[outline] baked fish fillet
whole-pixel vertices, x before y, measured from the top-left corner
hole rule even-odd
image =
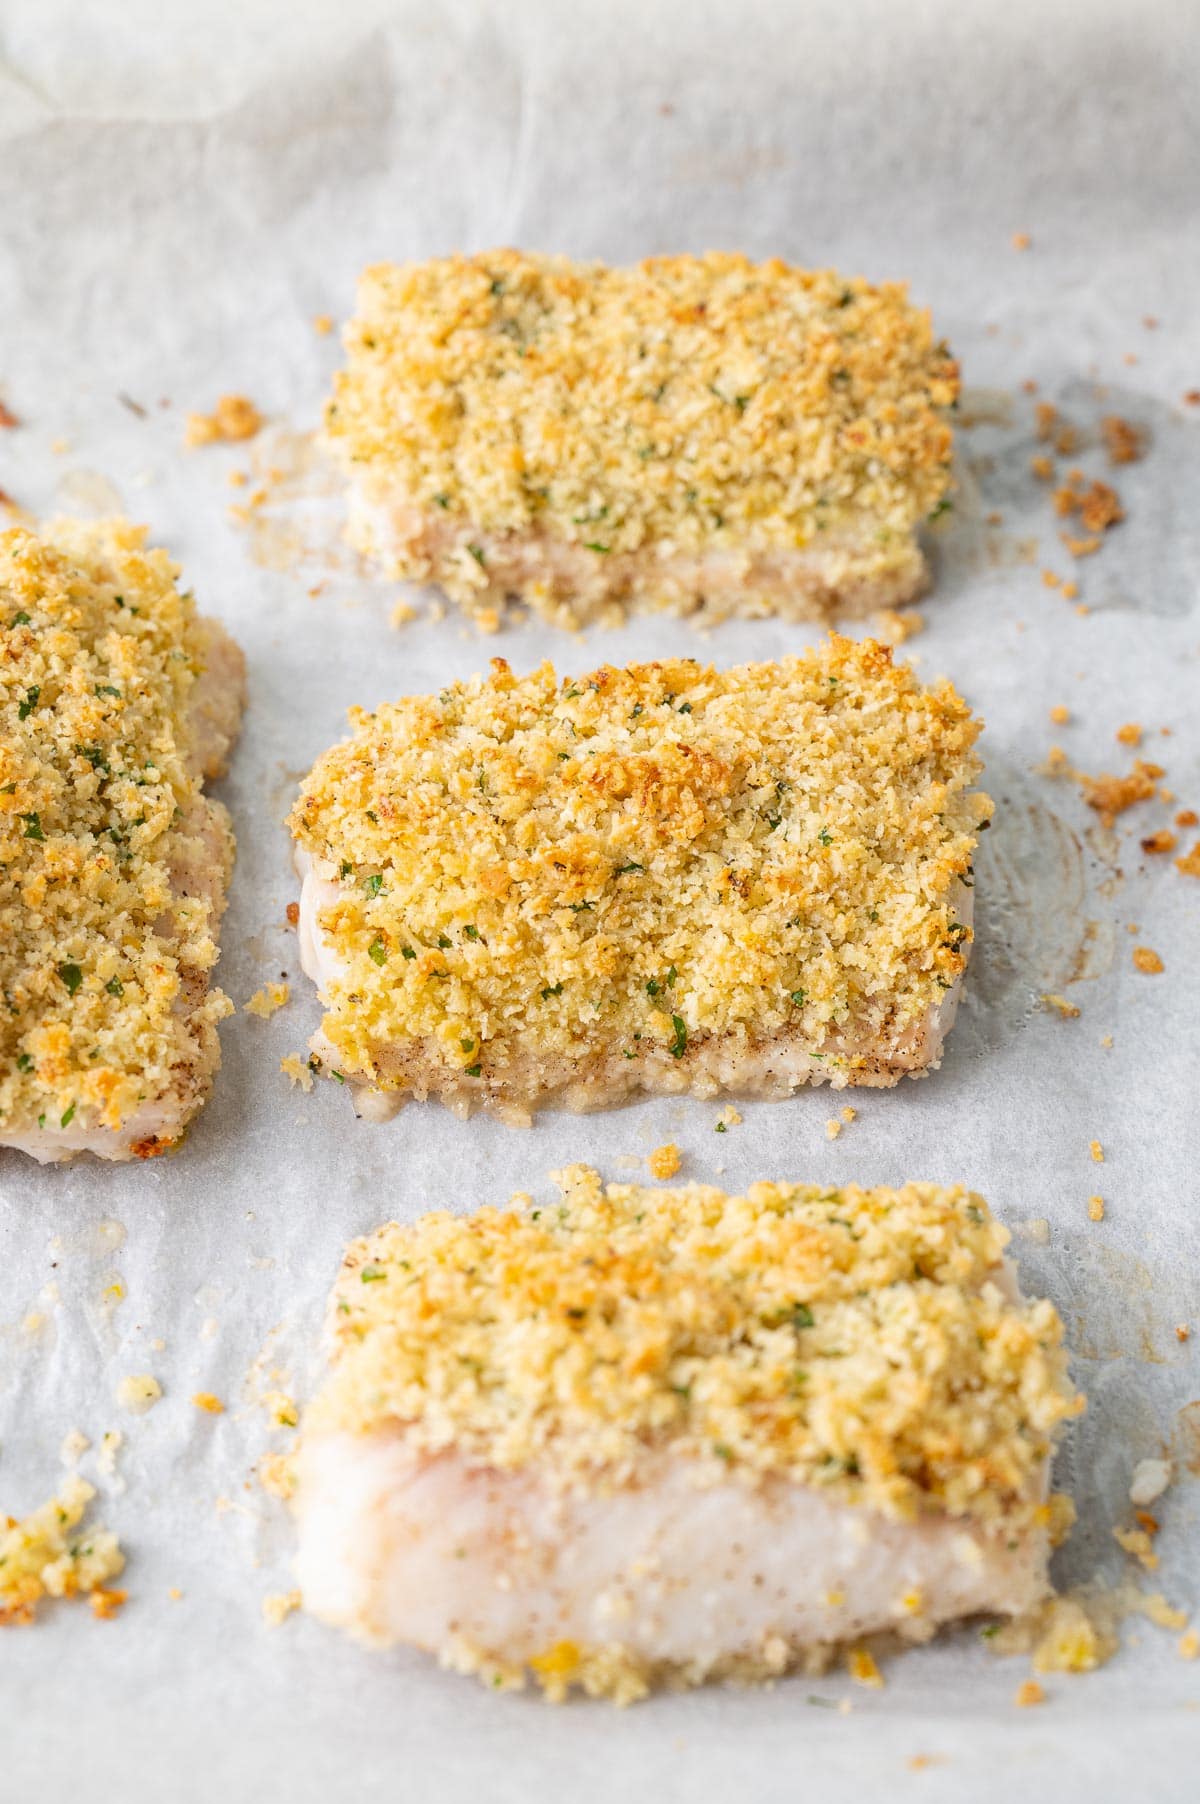
[[[926,689],[882,647],[833,637],[825,647],[782,661],[719,672],[684,659],[557,679],[549,664],[519,679],[498,659],[490,675],[352,717],[353,736],[318,760],[290,817],[302,868],[301,955],[327,1006],[313,1054],[380,1112],[408,1096],[435,1096],[461,1111],[479,1103],[518,1123],[547,1101],[579,1110],[609,1106],[639,1092],[783,1096],[802,1083],[889,1085],[937,1064],[971,943],[971,853],[993,804],[969,787],[981,768],[973,749],[980,727],[949,683]]]
[[[537,1210],[527,1197],[462,1219],[439,1213],[385,1228],[349,1247],[330,1307],[331,1375],[304,1418],[295,1468],[299,1583],[309,1611],[373,1644],[410,1643],[498,1685],[533,1677],[556,1699],[574,1685],[627,1702],[657,1684],[772,1676],[878,1633],[922,1642],[942,1624],[983,1611],[1018,1615],[1045,1596],[1052,1528],[1070,1519],[1068,1500],[1048,1497],[1049,1460],[1060,1425],[1084,1406],[1068,1385],[1060,1319],[1049,1302],[1023,1302],[1002,1253],[1009,1236],[970,1191],[916,1183],[891,1191],[757,1182],[741,1197],[698,1185],[668,1190],[602,1185],[595,1172],[576,1166],[561,1174],[562,1204]]]
[[[176,1142],[207,1095],[220,1058],[216,1024],[231,1008],[210,978],[235,850],[228,814],[203,793],[204,780],[223,773],[245,701],[242,652],[215,622],[199,617],[166,552],[144,548],[144,529],[113,521],[51,523],[40,536],[22,529],[0,534],[0,708],[0,984],[9,1007],[0,1014],[0,1143],[49,1162],[87,1151],[109,1159],[153,1156]]]
[[[627,269],[504,250],[367,270],[345,339],[348,359],[326,411],[326,436],[351,479],[351,540],[399,577],[435,583],[476,613],[516,596],[555,623],[576,626],[623,607],[821,621],[910,601],[927,581],[916,529],[947,503],[952,445],[948,414],[958,395],[958,367],[903,288],[731,255],[656,258]]]

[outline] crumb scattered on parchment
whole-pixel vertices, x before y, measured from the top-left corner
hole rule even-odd
[[[743,1119],[742,1115],[732,1104],[728,1104],[723,1109],[715,1125],[715,1132],[726,1133],[730,1127],[741,1124]]]
[[[1189,853],[1181,856],[1174,861],[1177,869],[1183,874],[1195,878],[1200,878],[1200,842],[1198,840]]]
[[[1070,711],[1064,704],[1058,704],[1050,709],[1049,718],[1055,725],[1063,725],[1068,723],[1071,718]]]
[[[332,332],[334,323],[332,317],[326,313],[322,313],[315,316],[313,320],[313,328],[319,336],[327,336]]]
[[[1141,839],[1140,844],[1143,852],[1150,855],[1160,855],[1168,853],[1174,849],[1178,842],[1176,835],[1168,829],[1161,829]]]
[[[257,991],[244,1005],[244,1011],[265,1020],[288,1002],[290,997],[290,986],[286,983],[268,983]]]
[[[909,638],[924,631],[926,623],[924,617],[914,610],[900,610],[890,608],[877,611],[874,617],[876,636],[883,642],[894,647],[901,645]]]
[[[103,1434],[97,1455],[96,1463],[98,1471],[104,1476],[111,1479],[115,1477],[117,1468],[117,1458],[124,1441],[124,1434],[118,1430],[108,1430]]]
[[[4,402],[0,399],[0,429],[16,429],[20,423],[17,415],[10,410]]]
[[[1088,806],[1098,813],[1105,827],[1111,827],[1117,816],[1137,803],[1154,798],[1157,781],[1166,773],[1160,765],[1137,759],[1131,773],[1123,777],[1105,773],[1092,777],[1077,771],[1071,773],[1079,784]]]
[[[1133,747],[1140,746],[1143,736],[1143,729],[1139,723],[1130,722],[1124,724],[1117,729],[1115,736],[1118,743]]]
[[[238,442],[251,439],[258,433],[264,423],[261,415],[253,403],[244,396],[233,394],[220,397],[211,416],[194,412],[186,417],[185,445],[192,448],[219,442]]]
[[[1099,1140],[1093,1139],[1089,1144],[1090,1155],[1093,1161],[1098,1163],[1103,1162],[1105,1157],[1103,1147]]]
[[[854,1683],[870,1689],[883,1689],[885,1681],[874,1657],[869,1650],[860,1647],[850,1650],[846,1657],[846,1665],[850,1678]]]
[[[1057,993],[1043,993],[1040,998],[1041,1002],[1050,1010],[1054,1010],[1064,1019],[1071,1019],[1078,1018],[1081,1013],[1080,1008]]]
[[[1181,1636],[1177,1644],[1177,1651],[1180,1657],[1189,1661],[1195,1661],[1200,1653],[1200,1636],[1195,1629],[1191,1629]]]
[[[77,1428],[73,1428],[65,1435],[60,1447],[60,1460],[64,1466],[75,1467],[82,1456],[89,1448],[91,1444],[87,1436]]]
[[[146,1414],[162,1396],[162,1387],[151,1374],[130,1374],[121,1379],[116,1388],[115,1396],[119,1406],[135,1414]]]
[[[66,1480],[61,1492],[25,1518],[0,1517],[0,1627],[31,1624],[43,1599],[90,1595],[95,1615],[107,1619],[125,1600],[125,1593],[104,1590],[105,1581],[121,1572],[126,1563],[115,1536],[100,1526],[75,1534],[95,1493],[94,1488],[76,1475]]]
[[[831,1140],[836,1139],[842,1131],[842,1122],[836,1118],[830,1118],[826,1121],[825,1128],[827,1138]]]
[[[1132,960],[1135,969],[1144,974],[1161,974],[1165,968],[1163,961],[1159,954],[1149,947],[1139,946],[1133,949]]]
[[[194,1394],[191,1399],[193,1405],[200,1411],[215,1415],[225,1412],[225,1403],[213,1393],[200,1391]]]
[[[847,1123],[852,1122],[857,1116],[857,1110],[853,1107],[849,1105],[844,1105],[840,1112],[842,1120]]]
[[[1041,481],[1052,481],[1055,474],[1055,466],[1052,458],[1043,452],[1032,457],[1030,461],[1030,469],[1035,478]]]
[[[1141,429],[1121,417],[1109,415],[1102,418],[1100,425],[1101,434],[1110,462],[1116,466],[1137,461],[1144,455],[1145,436]]]
[[[1035,1680],[1025,1680],[1017,1690],[1014,1701],[1018,1707],[1025,1708],[1042,1704],[1046,1698],[1045,1689]]]
[[[1181,811],[1176,815],[1174,824],[1180,828],[1188,828],[1200,825],[1200,815],[1194,810],[1189,808]]]
[[[261,1400],[262,1406],[268,1411],[273,1427],[295,1428],[298,1424],[299,1416],[298,1408],[294,1400],[282,1391],[274,1390],[266,1393]]]
[[[1029,232],[1021,230],[1013,233],[1011,241],[1013,249],[1019,252],[1027,251],[1031,245],[1031,238]]]
[[[286,1593],[269,1594],[262,1599],[262,1612],[265,1621],[270,1628],[279,1628],[289,1615],[301,1607],[302,1599],[299,1589],[294,1589]]]
[[[389,618],[390,625],[397,630],[419,618],[418,611],[406,602],[400,601],[392,609]]]
[[[295,1491],[296,1479],[292,1454],[285,1452],[271,1452],[262,1456],[257,1465],[256,1470],[260,1485],[268,1494],[281,1501],[289,1501]]]
[[[1088,1214],[1090,1221],[1099,1223],[1105,1219],[1105,1204],[1103,1198],[1098,1195],[1091,1195],[1088,1202]]]
[[[1117,492],[1109,485],[1095,478],[1087,488],[1079,471],[1070,471],[1066,482],[1053,492],[1052,498],[1056,514],[1060,518],[1076,516],[1087,535],[1100,535],[1126,518]]]
[[[1175,1332],[1176,1339],[1181,1343],[1185,1343],[1190,1339],[1191,1333],[1191,1329],[1189,1325],[1185,1323],[1176,1325]]]
[[[1127,1529],[1118,1527],[1113,1529],[1113,1537],[1126,1553],[1136,1559],[1147,1571],[1155,1571],[1159,1564],[1159,1557],[1153,1548],[1151,1535],[1142,1527]]]
[[[288,1078],[293,1087],[299,1086],[304,1093],[313,1089],[313,1073],[308,1063],[294,1053],[281,1058],[280,1069]]]
[[[291,902],[287,904],[285,911],[285,916],[288,926],[294,928],[298,926],[299,920],[299,902]]]
[[[472,616],[473,621],[479,632],[489,635],[499,633],[502,622],[502,613],[497,607],[487,606],[474,611]]]
[[[651,1174],[657,1179],[666,1180],[676,1175],[680,1169],[682,1161],[679,1147],[674,1143],[668,1142],[654,1149],[648,1157],[648,1163]]]
[[[1170,1461],[1158,1458],[1146,1458],[1137,1462],[1132,1475],[1129,1493],[1130,1502],[1136,1507],[1144,1507],[1156,1501],[1169,1487],[1173,1474],[1173,1469]]]

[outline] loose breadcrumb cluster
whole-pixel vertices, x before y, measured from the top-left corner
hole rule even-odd
[[[102,1528],[79,1529],[84,1515],[95,1491],[75,1474],[66,1481],[61,1492],[22,1520],[0,1517],[0,1626],[31,1623],[42,1600],[90,1594],[94,1613],[106,1617],[123,1601],[123,1594],[102,1589],[106,1581],[122,1572],[125,1561],[115,1536]]]
[[[577,1165],[561,1173],[562,1202],[391,1225],[349,1247],[330,1310],[335,1368],[307,1417],[306,1430],[366,1432],[395,1423],[428,1452],[450,1447],[498,1469],[539,1465],[550,1480],[587,1485],[626,1472],[646,1449],[661,1447],[753,1478],[776,1473],[903,1518],[925,1508],[1010,1524],[1048,1523],[1039,1480],[1058,1425],[1084,1407],[1067,1382],[1061,1322],[1049,1302],[1013,1303],[1000,1286],[1007,1233],[969,1191],[914,1183],[895,1190],[756,1183],[741,1197],[697,1185],[671,1190],[602,1184],[596,1172]]]
[[[952,437],[946,414],[958,396],[958,366],[900,286],[723,254],[653,258],[629,269],[499,251],[366,270],[345,339],[349,359],[326,410],[326,434],[370,499],[406,504],[487,534],[542,535],[605,560],[658,543],[684,554],[721,548],[793,551],[865,526],[882,566],[892,541],[909,555],[913,528],[942,504],[949,486]],[[454,598],[468,603],[489,587],[485,548],[467,538],[435,570],[416,552],[398,573],[422,580],[432,574]]]
[[[977,831],[993,812],[989,798],[969,789],[980,767],[973,748],[981,725],[947,682],[927,689],[882,646],[837,638],[800,657],[721,672],[684,659],[557,679],[548,664],[519,679],[498,659],[490,675],[352,717],[353,737],[320,758],[290,820],[298,842],[336,882],[336,900],[317,917],[339,969],[326,983],[323,1031],[343,1074],[402,1089],[412,1074],[383,1055],[399,1044],[479,1095],[534,1086],[525,1072],[532,1057],[581,1069],[589,1058],[612,1055],[633,1089],[648,1062],[681,1067],[718,1035],[742,1051],[787,1037],[837,1083],[868,1081],[963,973],[972,930],[960,919]]]
[[[206,662],[206,631],[165,552],[144,549],[144,529],[112,522],[59,522],[40,537],[19,528],[0,535],[0,974],[6,1007],[0,1011],[0,1130],[38,1126],[67,1127],[76,1116],[114,1130],[146,1100],[167,1092],[215,1039],[215,1023],[231,1010],[221,990],[196,998],[217,958],[214,909],[203,884],[176,886],[177,869],[230,867],[234,845],[225,813],[203,799],[188,717],[189,698]],[[180,998],[190,984],[195,1005],[183,1013]]]

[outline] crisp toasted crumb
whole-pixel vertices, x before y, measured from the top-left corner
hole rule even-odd
[[[830,1118],[826,1121],[825,1130],[827,1138],[832,1140],[838,1137],[842,1131],[842,1122],[836,1118]]]
[[[1049,569],[1043,569],[1041,574],[1042,580],[1044,586],[1055,590],[1061,586],[1062,580],[1055,572]]]
[[[1079,772],[1074,773],[1088,805],[1100,814],[1103,824],[1110,828],[1118,815],[1139,802],[1153,798],[1157,781],[1164,773],[1162,767],[1139,759],[1135,761],[1133,771],[1123,777],[1104,773],[1094,778]]]
[[[1104,1162],[1104,1151],[1101,1143],[1097,1140],[1091,1140],[1089,1148],[1091,1157],[1094,1162]]]
[[[853,1107],[845,1104],[840,1111],[842,1120],[847,1123],[852,1122],[857,1117],[857,1110]]]
[[[1144,434],[1142,430],[1120,416],[1106,416],[1101,421],[1101,432],[1110,462],[1117,465],[1138,461],[1144,454]]]
[[[1178,842],[1176,835],[1167,829],[1161,829],[1148,836],[1142,838],[1140,842],[1142,851],[1150,855],[1159,855],[1168,853],[1174,849]]]
[[[1023,1708],[1030,1707],[1042,1704],[1046,1699],[1045,1689],[1035,1680],[1027,1680],[1019,1687],[1014,1700],[1017,1706]]]
[[[1200,389],[1191,389],[1184,392],[1182,399],[1185,405],[1194,406],[1200,405]]]
[[[884,1685],[884,1679],[875,1659],[869,1650],[860,1647],[849,1650],[846,1659],[846,1666],[852,1681],[866,1688],[881,1689]]]
[[[1180,828],[1189,828],[1200,824],[1200,815],[1194,810],[1190,808],[1180,811],[1175,818],[1175,825]]]
[[[313,1089],[313,1074],[308,1061],[295,1054],[289,1054],[280,1060],[280,1069],[288,1078],[293,1087],[299,1086],[305,1093]]]
[[[1052,458],[1043,452],[1032,457],[1030,461],[1030,471],[1040,481],[1052,481],[1055,474],[1055,465]]]
[[[1021,252],[1028,250],[1031,244],[1031,238],[1029,233],[1025,231],[1016,231],[1012,236],[1012,246],[1016,251]]]
[[[286,1593],[270,1594],[262,1599],[262,1611],[264,1619],[269,1627],[276,1628],[282,1625],[289,1615],[300,1608],[302,1603],[301,1593],[297,1588]]]
[[[280,1452],[263,1455],[257,1466],[257,1476],[262,1487],[269,1495],[286,1502],[293,1496],[296,1484],[293,1455],[289,1452]]]
[[[320,313],[313,318],[313,328],[319,336],[327,336],[332,332],[334,323],[332,317],[326,313]]]
[[[197,1392],[191,1398],[192,1404],[200,1411],[214,1415],[224,1413],[226,1404],[212,1392]]]
[[[121,1379],[116,1389],[116,1402],[122,1407],[136,1414],[143,1414],[149,1411],[162,1396],[162,1387],[154,1377],[148,1374],[132,1374]]]
[[[1147,947],[1139,946],[1134,949],[1132,956],[1133,965],[1140,972],[1147,974],[1161,974],[1165,968],[1163,961],[1159,954]]]
[[[977,832],[993,805],[971,789],[977,723],[948,684],[925,690],[884,646],[838,638],[798,658],[719,672],[682,658],[558,680],[548,664],[519,679],[497,658],[490,676],[352,715],[353,737],[323,755],[304,784],[290,823],[297,840],[337,886],[317,919],[338,968],[326,984],[323,1029],[344,1074],[403,1092],[419,1055],[422,1080],[484,1101],[515,1091],[523,1062],[627,1056],[630,1082],[672,1060],[684,1074],[709,1039],[731,1034],[743,1041],[784,1035],[838,1077],[869,1082],[881,1025],[892,1042],[940,1003],[965,967],[973,931],[957,915]],[[869,1041],[844,1056],[830,1038],[834,1031]]]
[[[1064,599],[1073,600],[1078,596],[1079,592],[1078,584],[1072,580],[1063,582],[1061,592]],[[1086,614],[1089,610],[1085,607],[1080,607],[1075,612]]]
[[[1172,1481],[1173,1469],[1170,1460],[1147,1458],[1139,1461],[1134,1470],[1130,1484],[1129,1497],[1132,1504],[1142,1507],[1156,1501],[1167,1489]]]
[[[183,1593],[180,1587],[170,1587],[167,1593],[168,1599],[173,1602],[181,1601],[183,1597]]]
[[[263,1019],[267,1018],[287,1003],[290,997],[289,984],[285,983],[269,983],[258,990],[244,1005],[244,1011]]]
[[[674,1143],[668,1142],[658,1147],[649,1155],[648,1163],[651,1174],[657,1179],[666,1180],[676,1175],[680,1169],[682,1161],[678,1146]]]
[[[274,1427],[296,1427],[299,1419],[297,1406],[294,1400],[281,1391],[274,1390],[266,1393],[262,1399],[263,1406],[267,1409]]]
[[[716,1124],[717,1131],[723,1132],[727,1131],[729,1127],[741,1124],[743,1120],[742,1116],[733,1104],[727,1104],[723,1109]]]
[[[894,647],[926,629],[924,616],[912,609],[899,610],[890,608],[879,610],[874,616],[878,637],[882,642]]]
[[[1105,1203],[1100,1195],[1092,1195],[1088,1202],[1088,1215],[1090,1220],[1094,1222],[1102,1222],[1105,1217]]]
[[[1062,543],[1071,555],[1077,558],[1082,558],[1092,555],[1100,549],[1101,539],[1096,536],[1090,536],[1082,537],[1064,532],[1061,536]]]
[[[288,903],[285,910],[285,916],[288,926],[295,929],[299,923],[300,908],[298,902],[294,901]]]
[[[1115,736],[1118,742],[1122,744],[1135,747],[1140,745],[1143,737],[1143,730],[1140,724],[1131,722],[1125,724],[1118,728]]]
[[[1175,1332],[1177,1340],[1181,1343],[1185,1343],[1190,1339],[1191,1329],[1188,1324],[1183,1323],[1176,1325]]]
[[[71,1476],[60,1493],[22,1520],[0,1516],[0,1626],[31,1624],[43,1599],[94,1593],[126,1564],[115,1536],[100,1527],[73,1535],[95,1493],[93,1487],[77,1476]],[[110,1614],[115,1604],[98,1608],[97,1615]],[[124,1594],[113,1594],[121,1602]]]
[[[418,618],[418,611],[406,602],[400,601],[395,604],[389,616],[389,623],[393,628],[398,629],[410,623]]]
[[[0,399],[0,429],[9,430],[17,428],[20,423],[18,416]]]
[[[1023,1525],[1044,1508],[1028,1488],[1063,1422],[1083,1407],[1067,1386],[1061,1324],[1049,1302],[1014,1304],[992,1282],[1007,1236],[978,1196],[914,1183],[896,1191],[759,1183],[738,1197],[699,1184],[669,1190],[609,1184],[585,1166],[561,1172],[558,1207],[427,1215],[410,1225],[393,1224],[349,1247],[329,1315],[335,1355],[331,1377],[306,1414],[306,1432],[363,1432],[401,1420],[413,1446],[455,1447],[473,1462],[519,1469],[554,1447],[554,1470],[566,1482],[587,1484],[633,1457],[649,1433],[682,1456],[752,1476],[773,1472],[894,1515],[926,1507]],[[920,1370],[921,1408],[894,1412],[891,1404]],[[529,1324],[535,1321],[538,1356],[529,1358]]]
[[[192,448],[218,442],[237,442],[253,438],[263,426],[262,417],[252,402],[240,395],[225,395],[219,399],[213,413],[209,415],[194,413],[188,415],[185,433],[185,444]]]
[[[1036,438],[1044,442],[1052,440],[1059,423],[1058,410],[1049,402],[1037,402],[1035,409]]]
[[[1049,716],[1050,720],[1057,725],[1066,724],[1071,720],[1070,709],[1061,703],[1051,708]]]
[[[1054,1010],[1064,1019],[1079,1018],[1081,1011],[1078,1007],[1057,993],[1046,993],[1041,996],[1041,1000],[1046,1007]]]
[[[100,1620],[110,1620],[127,1601],[127,1592],[123,1589],[99,1587],[90,1592],[90,1605],[94,1616]]]
[[[1191,1629],[1181,1636],[1177,1644],[1177,1651],[1180,1657],[1188,1661],[1195,1661],[1200,1653],[1200,1635],[1195,1629]]]
[[[1181,856],[1174,861],[1177,868],[1182,874],[1200,879],[1200,841],[1197,841],[1189,853]]]
[[[1064,747],[1053,743],[1048,749],[1047,756],[1041,769],[1042,773],[1048,776],[1061,776],[1067,773],[1069,762]]]
[[[1125,1529],[1118,1527],[1113,1529],[1113,1536],[1124,1551],[1136,1559],[1146,1570],[1153,1571],[1159,1567],[1159,1557],[1153,1548],[1151,1536],[1143,1528]]]

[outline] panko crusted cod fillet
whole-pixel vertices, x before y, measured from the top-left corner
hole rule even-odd
[[[581,1110],[613,1105],[639,1092],[784,1096],[804,1082],[885,1086],[937,1064],[971,943],[972,851],[993,804],[969,787],[981,768],[973,749],[980,727],[949,683],[926,688],[882,646],[837,638],[799,657],[720,672],[683,659],[558,680],[549,664],[519,679],[498,659],[489,675],[351,717],[354,735],[318,760],[290,817],[303,877],[299,919],[302,961],[327,1006],[313,1057],[356,1088],[364,1112],[381,1115],[410,1095],[437,1098],[462,1112],[479,1103],[519,1125],[546,1102]]]
[[[1050,1302],[1023,1302],[1003,1253],[1010,1236],[972,1192],[926,1184],[874,1190],[760,1182],[738,1197],[707,1187],[602,1186],[596,1172],[577,1165],[560,1174],[561,1204],[536,1209],[528,1197],[463,1218],[440,1213],[385,1228],[350,1246],[329,1308],[332,1372],[305,1416],[294,1469],[300,1590],[309,1611],[373,1644],[411,1643],[495,1683],[520,1683],[528,1670],[554,1699],[574,1685],[627,1702],[655,1685],[776,1675],[872,1634],[924,1641],[942,1624],[984,1611],[1020,1615],[1046,1595],[1051,1531],[1071,1519],[1068,1500],[1048,1498],[1049,1460],[1060,1425],[1084,1406],[1068,1384],[1061,1323]]]
[[[721,254],[655,258],[629,269],[503,251],[367,270],[345,338],[348,360],[326,410],[325,434],[351,479],[350,539],[400,578],[436,582],[456,601],[476,613],[518,596],[547,619],[572,627],[629,606],[674,612],[832,620],[908,602],[924,588],[927,574],[917,528],[947,505],[958,367],[902,287]]]
[[[86,1151],[111,1159],[152,1156],[175,1144],[207,1095],[220,1058],[216,1023],[231,1010],[227,997],[209,983],[235,853],[227,810],[202,792],[204,780],[222,774],[245,701],[243,655],[218,624],[197,615],[191,596],[176,588],[176,568],[164,551],[144,548],[145,530],[120,521],[63,522],[0,534],[0,983],[7,1006],[0,1014],[0,1143],[52,1162]]]

